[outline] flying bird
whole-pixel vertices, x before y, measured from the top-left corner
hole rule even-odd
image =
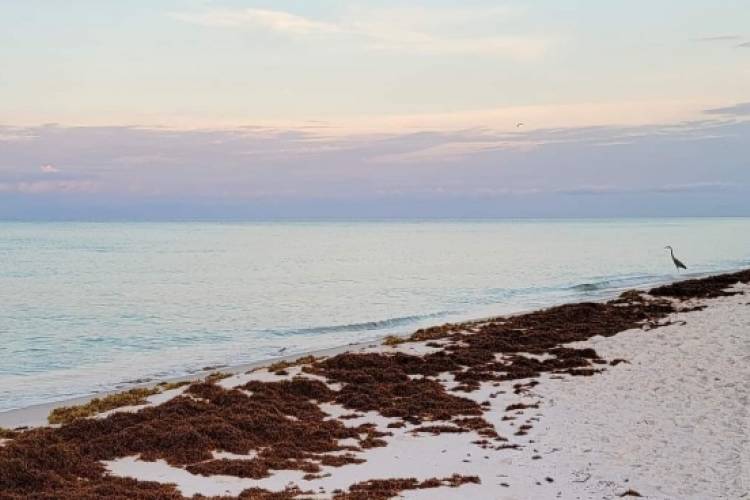
[[[517,122],[516,124],[516,128],[522,128],[520,127],[524,126],[524,123],[523,122]]]
[[[673,248],[670,246],[666,246],[665,249],[669,249],[670,251],[671,257],[675,266],[679,272],[680,269],[684,269],[686,270],[687,268],[684,263],[683,263],[678,259],[674,256]]]

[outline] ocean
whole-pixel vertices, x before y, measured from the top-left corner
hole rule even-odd
[[[602,299],[625,289],[750,266],[750,218],[700,219],[617,219],[569,220],[205,222],[30,223],[0,222],[0,411],[126,387],[134,382],[185,375],[208,366],[232,365],[375,339],[387,334],[407,333],[425,325],[510,313],[564,302]],[[677,274],[664,245],[671,245],[689,271]]]

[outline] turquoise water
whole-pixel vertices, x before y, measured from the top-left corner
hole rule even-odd
[[[234,364],[362,341],[445,321],[505,313],[567,301],[600,298],[627,287],[660,283],[677,277],[664,245],[672,244],[693,275],[750,266],[750,219],[633,219],[629,220],[524,221],[189,223],[0,223],[0,411],[122,387],[135,380],[176,376],[208,366]]]

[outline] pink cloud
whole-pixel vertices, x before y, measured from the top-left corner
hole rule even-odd
[[[46,173],[57,173],[61,171],[58,168],[53,165],[49,164],[45,164],[40,167],[41,172]]]
[[[0,182],[0,192],[6,192],[28,194],[63,193],[90,193],[98,191],[98,184],[90,180],[66,180],[48,181],[45,180],[41,181]]]

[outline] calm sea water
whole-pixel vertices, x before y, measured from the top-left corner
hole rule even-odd
[[[358,342],[446,321],[505,313],[562,302],[604,297],[624,288],[673,280],[676,275],[664,246],[670,243],[695,274],[734,269],[750,265],[750,219],[632,219],[628,220],[429,222],[120,223],[0,223],[0,411],[121,387],[135,380],[180,375],[212,365],[236,364],[299,352]]]

